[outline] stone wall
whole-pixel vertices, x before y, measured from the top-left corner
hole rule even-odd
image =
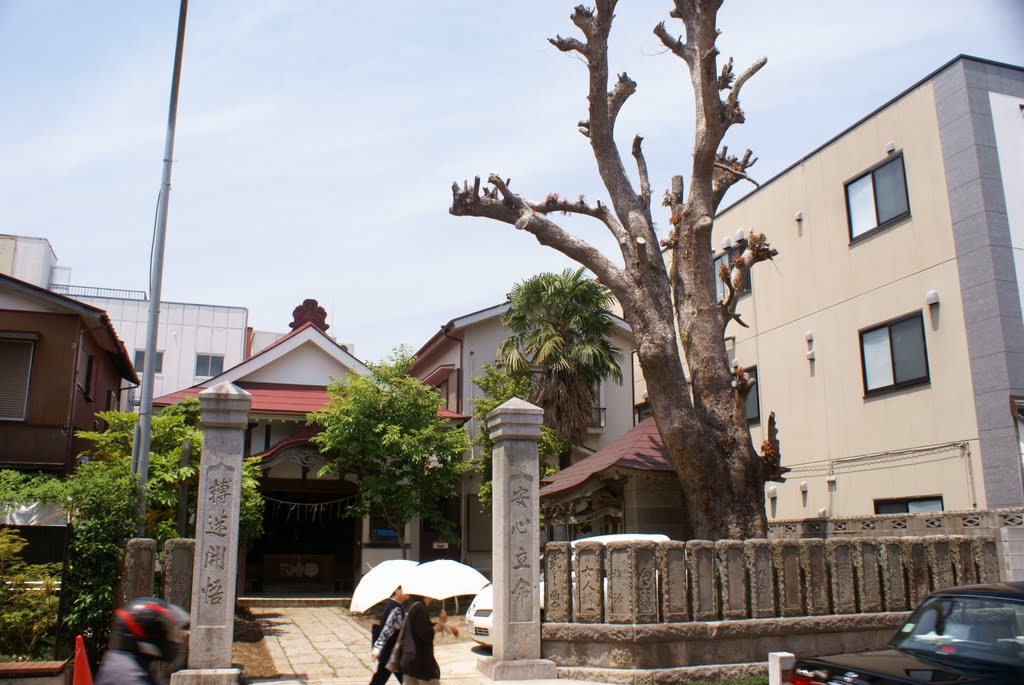
[[[577,543],[548,543],[545,555],[545,622],[542,629],[542,657],[554,661],[565,676],[624,682],[625,674],[575,673],[573,669],[678,669],[705,665],[763,662],[769,651],[797,651],[804,656],[882,648],[918,601],[932,591],[950,586],[1000,580],[998,545],[994,536],[948,536],[725,541]],[[670,680],[681,676],[673,671],[664,675]]]
[[[1001,529],[1012,528],[1024,528],[1024,508],[1006,508],[999,509],[863,516],[859,517],[794,519],[769,522],[769,539],[781,539],[914,536],[939,535],[998,536]]]
[[[573,551],[568,543],[548,543],[546,548],[545,621],[555,623],[622,624],[750,619],[906,611],[933,590],[956,585],[1000,580],[1000,565],[996,539],[991,536],[947,536],[781,540],[654,542],[581,542]]]

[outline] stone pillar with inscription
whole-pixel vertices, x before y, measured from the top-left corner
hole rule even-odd
[[[238,682],[239,670],[231,668],[231,654],[239,529],[239,511],[244,450],[244,436],[252,397],[241,388],[225,382],[199,393],[201,426],[203,430],[203,449],[197,498],[196,531],[191,602],[191,621],[189,643],[188,669],[172,675],[172,685],[199,683],[206,685],[225,685]]]
[[[537,442],[543,417],[543,409],[514,397],[487,414],[490,437],[494,444],[492,460],[493,476],[492,505],[494,612],[492,625],[493,657],[483,657],[477,665],[483,673],[495,680],[553,679],[557,677],[555,663],[541,658],[541,637],[539,583],[540,562],[539,533],[539,462]]]

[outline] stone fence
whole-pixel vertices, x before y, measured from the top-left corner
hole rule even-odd
[[[999,580],[1000,570],[996,541],[992,536],[930,536],[926,537],[724,541],[654,542],[579,542],[573,554],[569,543],[549,543],[546,548],[545,618],[547,622],[604,623],[617,624],[700,621],[903,611],[913,607],[930,591],[955,585]]]
[[[558,664],[560,676],[627,683],[630,677],[622,669],[658,670],[653,679],[679,682],[686,679],[679,670],[710,664],[749,664],[757,673],[769,651],[796,651],[807,656],[882,647],[907,615],[907,611],[933,590],[956,585],[999,580],[1000,564],[996,538],[991,535],[779,540],[656,542],[579,542],[573,550],[569,543],[548,543],[545,554],[545,621],[542,631],[542,656]]]
[[[815,538],[915,536],[937,535],[998,536],[1001,529],[1024,529],[1024,508],[1003,508],[998,509],[877,515],[839,518],[821,518],[789,519],[769,522],[769,539],[792,539]]]

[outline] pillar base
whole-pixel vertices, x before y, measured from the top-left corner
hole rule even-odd
[[[230,668],[222,669],[186,669],[173,673],[170,680],[171,685],[238,685],[241,673],[241,669]]]
[[[478,658],[477,668],[480,672],[495,681],[506,680],[544,680],[557,678],[557,668],[555,662],[545,659],[499,660],[492,656]]]

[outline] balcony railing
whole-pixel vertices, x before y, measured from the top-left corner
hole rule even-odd
[[[72,285],[64,284],[51,284],[51,291],[73,298],[80,297],[111,298],[112,299],[122,299],[138,301],[145,301],[147,297],[144,291]]]

